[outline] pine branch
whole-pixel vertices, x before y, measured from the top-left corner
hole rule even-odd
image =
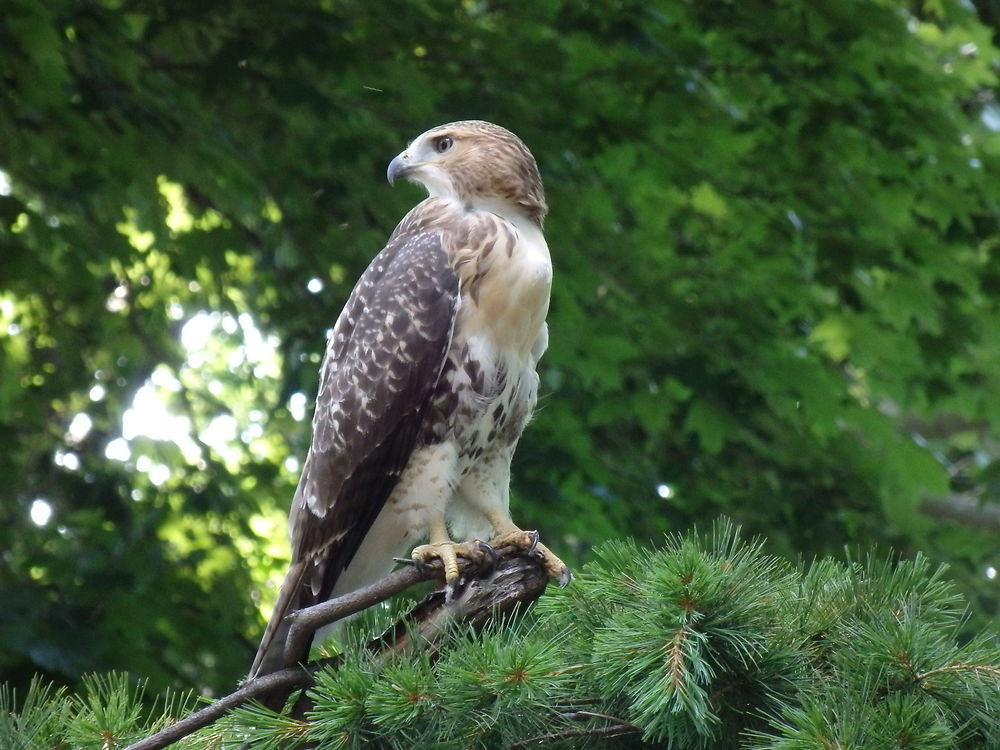
[[[376,639],[367,641],[353,627],[348,652],[322,663],[312,662],[250,681],[233,694],[128,749],[155,750],[184,737],[198,748],[239,743],[266,750],[291,747],[527,747],[590,744],[652,744],[703,750],[811,747],[827,739],[843,747],[878,747],[898,744],[935,750],[1000,748],[1000,730],[995,719],[1000,673],[1000,648],[988,633],[964,642],[958,638],[965,604],[927,559],[843,563],[827,560],[799,569],[765,554],[759,542],[743,542],[734,528],[721,523],[706,538],[695,534],[669,538],[666,548],[650,552],[630,543],[605,544],[572,588],[545,598],[524,617],[504,619],[471,638],[470,629],[542,592],[547,580],[535,561],[504,549],[488,583],[468,574],[446,602],[442,591],[430,595]],[[0,689],[0,747],[26,746],[42,735],[72,747],[104,746],[112,738],[135,738],[184,711],[168,707],[151,720],[126,680],[91,680],[84,697],[27,698],[21,713],[3,709],[13,703]],[[310,628],[381,597],[369,589],[300,616]],[[245,700],[300,689],[299,701],[282,715]],[[436,566],[425,571],[406,568],[375,585],[385,595],[403,582],[439,573]],[[381,608],[356,623],[376,632],[397,616]],[[224,715],[214,729],[190,735]]]
[[[423,645],[433,645],[452,622],[463,621],[480,628],[496,613],[508,612],[520,603],[529,603],[541,595],[547,584],[547,576],[539,562],[523,555],[521,550],[511,546],[497,549],[496,562],[488,578],[479,578],[483,571],[478,563],[460,558],[460,580],[450,602],[442,591],[431,593],[391,629],[368,645],[375,652],[398,652],[411,645],[410,630],[419,633]],[[292,621],[285,653],[307,652],[316,630],[383,601],[418,583],[436,578],[443,579],[443,570],[439,560],[420,566],[407,566],[364,588],[291,614]],[[233,693],[144,739],[129,746],[125,750],[160,750],[214,722],[231,710],[253,699],[262,700],[311,686],[315,673],[336,660],[324,659],[288,668],[250,680]]]
[[[687,683],[686,679],[687,669],[685,662],[684,644],[690,631],[686,626],[678,629],[668,645],[666,650],[669,666],[670,684],[681,697],[686,696]]]

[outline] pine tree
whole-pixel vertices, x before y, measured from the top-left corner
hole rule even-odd
[[[607,543],[568,589],[550,592],[526,611],[497,617],[481,631],[458,623],[429,648],[414,634],[402,653],[367,648],[371,635],[393,624],[400,607],[372,608],[347,630],[340,655],[315,674],[305,715],[292,718],[249,703],[177,743],[175,747],[274,750],[303,744],[333,748],[514,748],[647,747],[767,750],[1000,748],[1000,651],[995,633],[964,638],[964,602],[946,578],[923,557],[896,561],[874,557],[794,565],[765,553],[761,541],[744,541],[730,524],[720,524],[707,536],[670,537],[659,551],[650,551],[630,542]],[[123,748],[193,708],[195,700],[169,696],[150,710],[142,709],[142,692],[120,674],[88,679],[84,694],[74,696],[36,682],[18,706],[9,691],[0,692],[0,748]]]

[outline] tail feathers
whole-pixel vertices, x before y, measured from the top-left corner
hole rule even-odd
[[[284,652],[290,625],[285,618],[299,608],[298,601],[306,565],[301,561],[291,565],[282,586],[273,612],[266,628],[249,674],[249,680],[284,668]]]

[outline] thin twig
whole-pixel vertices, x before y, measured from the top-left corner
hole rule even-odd
[[[984,674],[993,679],[1000,680],[1000,667],[984,664],[978,664],[970,662],[960,662],[962,663],[951,664],[924,672],[915,676],[917,680],[923,682],[928,678],[940,674],[953,673],[971,672],[975,674]]]
[[[537,744],[574,737],[595,736],[614,737],[642,732],[641,727],[625,722],[618,724],[602,727],[580,728],[573,728],[558,732],[554,732],[529,738],[510,746],[509,750],[516,750]]]
[[[588,736],[600,736],[613,737],[627,734],[640,733],[642,728],[618,717],[605,714],[581,710],[562,713],[563,718],[574,720],[581,719],[600,718],[615,723],[605,727],[568,728],[560,732],[553,732],[528,738],[510,746],[509,750],[515,750],[526,747],[532,744],[540,744],[545,742],[573,737]]]
[[[577,710],[563,715],[569,718],[599,718],[618,723],[623,725],[628,723],[624,719],[606,714],[581,710]],[[635,726],[636,731],[640,731],[640,727]]]

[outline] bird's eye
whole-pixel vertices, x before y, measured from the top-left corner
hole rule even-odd
[[[449,150],[453,144],[453,139],[449,136],[443,136],[436,139],[434,143],[434,147],[438,153],[443,153]]]

